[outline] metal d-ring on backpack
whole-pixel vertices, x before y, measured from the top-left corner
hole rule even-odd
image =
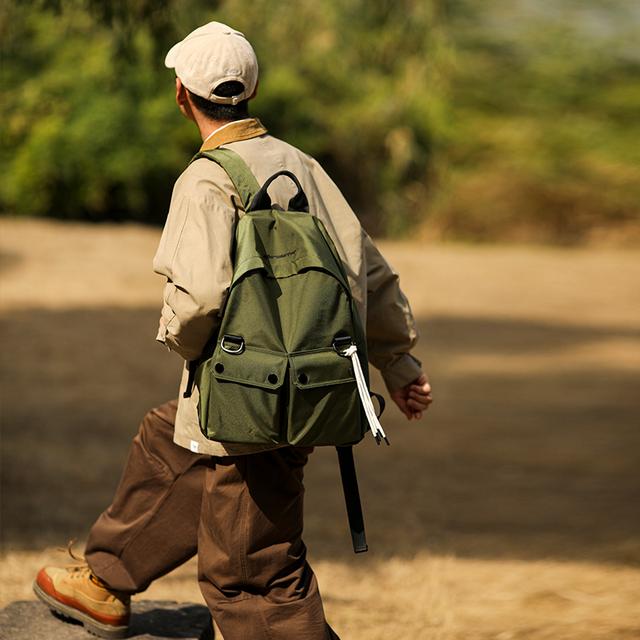
[[[260,187],[244,161],[231,150],[219,149],[198,154],[219,164],[229,174],[246,208],[235,229],[234,271],[216,339],[192,369],[192,382],[198,386],[200,427],[207,438],[221,442],[305,446],[336,445],[355,552],[367,550],[351,445],[358,443],[369,428],[379,445],[382,438],[389,444],[371,402],[365,337],[342,263],[322,222],[309,212],[309,201],[294,173],[279,170]],[[293,181],[298,189],[285,211],[273,208],[268,192],[269,185],[282,175]]]

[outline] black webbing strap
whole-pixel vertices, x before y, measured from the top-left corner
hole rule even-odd
[[[183,397],[187,398],[191,397],[193,390],[197,368],[199,364],[199,360],[193,360],[188,362],[187,366],[188,370],[188,378]]]
[[[359,553],[366,552],[368,548],[366,541],[363,516],[358,487],[352,446],[341,446],[336,448],[338,455],[339,464],[348,519],[350,528],[354,552]]]

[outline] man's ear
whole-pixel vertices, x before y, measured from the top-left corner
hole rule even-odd
[[[175,97],[176,103],[182,114],[189,120],[195,121],[192,108],[188,96],[187,90],[181,82],[180,78],[176,77],[176,92]]]

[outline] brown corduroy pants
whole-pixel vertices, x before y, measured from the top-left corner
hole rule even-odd
[[[306,559],[306,549],[301,537],[303,524],[303,469],[311,449],[286,448],[244,456],[214,457],[193,454],[172,442],[177,403],[173,401],[152,410],[146,415],[132,444],[124,471],[112,503],[100,516],[90,531],[85,554],[92,571],[114,589],[132,593],[143,591],[152,582],[197,554],[200,587],[214,619],[226,640],[336,640],[337,636],[327,624],[315,576]]]

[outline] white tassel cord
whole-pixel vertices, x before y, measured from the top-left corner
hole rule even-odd
[[[351,345],[342,353],[346,357],[351,357],[354,372],[361,401],[366,414],[370,429],[377,443],[380,444],[381,438],[389,445],[389,442],[376,414],[367,385],[366,381],[357,353],[357,349],[356,345]]]

